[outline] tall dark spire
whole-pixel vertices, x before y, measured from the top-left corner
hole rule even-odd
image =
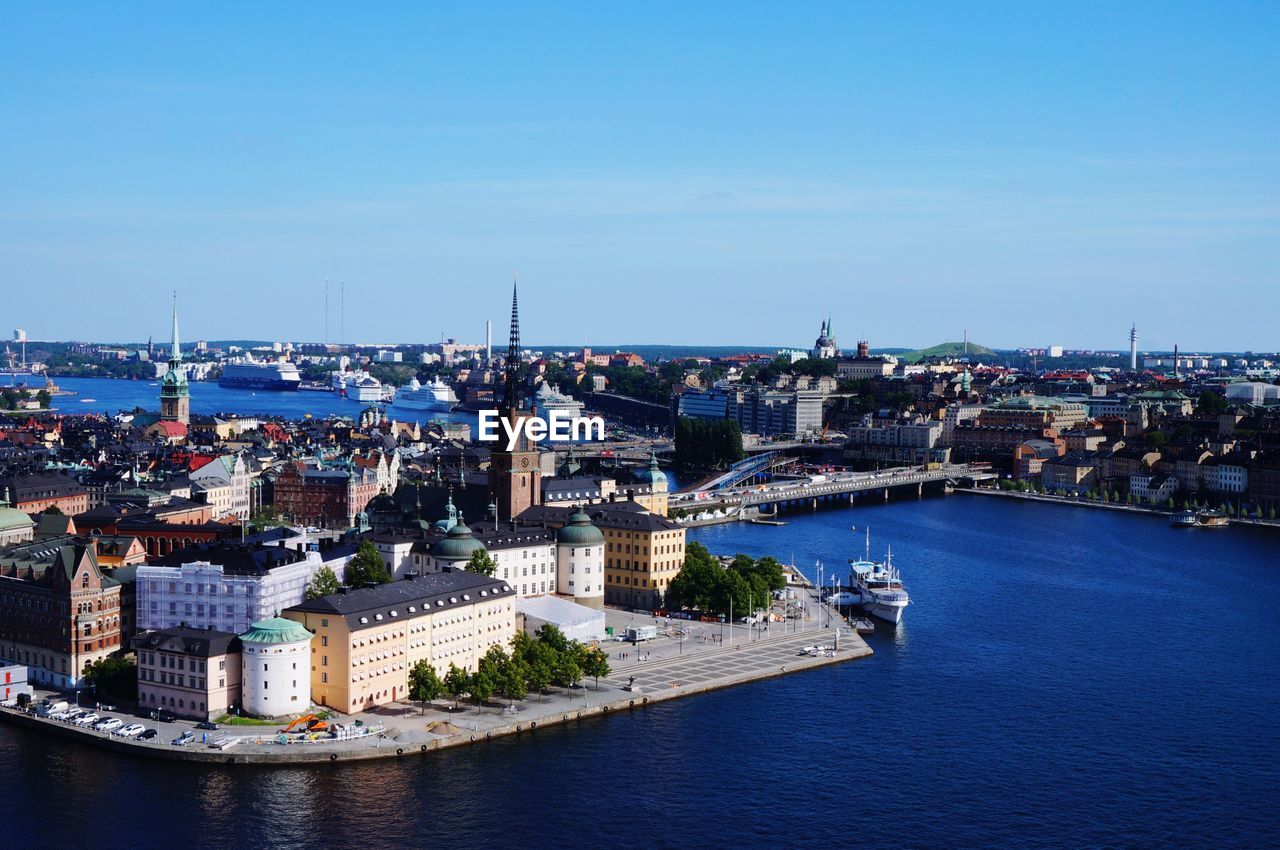
[[[516,411],[522,409],[522,388],[520,378],[520,356],[521,352],[519,326],[517,284],[513,277],[513,290],[508,353],[505,364],[505,405],[508,411]]]

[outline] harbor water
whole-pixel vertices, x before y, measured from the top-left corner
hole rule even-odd
[[[913,601],[901,626],[868,636],[874,657],[423,758],[321,769],[201,768],[127,758],[0,725],[0,760],[10,778],[0,799],[0,816],[12,840],[53,846],[218,848],[343,846],[488,847],[580,845],[606,847],[1024,847],[1279,846],[1280,824],[1274,797],[1280,780],[1280,536],[1265,530],[1174,531],[1161,518],[958,495],[786,517],[786,526],[723,525],[690,532],[716,552],[776,555],[810,572],[817,559],[840,572],[849,556],[862,554],[864,526],[870,525],[873,558],[890,545]]]

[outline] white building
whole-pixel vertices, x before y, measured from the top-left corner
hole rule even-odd
[[[569,639],[587,643],[604,639],[606,635],[605,612],[601,609],[586,606],[558,597],[547,595],[516,600],[516,612],[523,621],[523,631],[533,636],[545,625],[554,625]]]
[[[1272,384],[1259,382],[1241,382],[1227,385],[1225,395],[1228,400],[1257,405],[1280,400],[1280,386]]]
[[[32,695],[33,691],[28,679],[28,668],[23,665],[0,663],[0,702],[6,702],[17,699],[20,694]]]
[[[239,633],[253,622],[270,618],[305,599],[305,587],[321,566],[328,565],[341,580],[354,550],[343,546],[325,552],[292,550],[283,546],[268,546],[223,544],[182,549],[160,559],[160,563],[138,566],[136,577],[138,631],[173,628],[182,625]]]
[[[274,617],[253,623],[248,630],[240,634],[242,671],[241,698],[244,712],[261,717],[279,717],[303,713],[311,706],[311,642],[313,634],[295,620]]]
[[[189,477],[196,491],[204,493],[206,503],[213,506],[215,520],[231,514],[241,520],[248,520],[251,513],[250,491],[251,487],[251,478],[243,458],[237,455],[223,455],[190,473]]]

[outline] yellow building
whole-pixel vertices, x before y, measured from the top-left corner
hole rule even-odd
[[[649,611],[662,606],[667,589],[683,567],[686,529],[665,517],[649,511],[636,501],[614,501],[583,507],[594,525],[603,534],[605,542],[605,569],[604,604]],[[528,509],[518,518],[525,523],[538,523],[558,528],[566,524],[576,509],[543,505]]]
[[[308,601],[283,611],[281,616],[298,621],[316,634],[312,641],[311,688],[313,702],[347,713],[357,713],[388,702],[407,700],[409,670],[425,658],[443,678],[451,664],[474,672],[480,659],[494,645],[508,646],[515,633],[515,592],[507,582],[460,570],[404,578],[400,581],[356,589]]]

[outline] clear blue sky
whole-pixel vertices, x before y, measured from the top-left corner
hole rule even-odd
[[[7,321],[38,338],[139,338],[166,334],[169,289],[180,290],[185,337],[322,338],[324,279],[347,282],[346,340],[479,339],[487,317],[504,337],[511,274],[520,273],[526,339],[534,342],[810,344],[827,312],[842,344],[921,346],[961,336],[994,346],[1124,347],[1130,319],[1139,322],[1144,347],[1274,350],[1280,343],[1280,3],[842,3],[509,4],[403,4],[28,4],[0,9],[0,282]]]

